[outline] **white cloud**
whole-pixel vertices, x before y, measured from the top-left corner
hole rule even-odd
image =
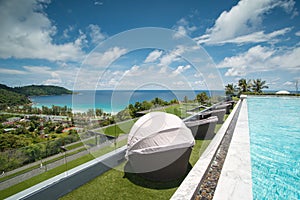
[[[295,34],[295,35],[300,37],[300,31],[297,31]]]
[[[194,81],[199,80],[192,76],[181,73],[176,76],[171,74],[175,74],[180,71],[182,72],[189,69],[191,74],[195,74],[195,69],[188,65],[184,66],[180,66],[176,68],[176,70],[170,67],[165,68],[165,72],[161,73],[160,69],[155,65],[143,64],[138,66],[134,65],[127,69],[123,71],[119,70],[113,71],[107,70],[105,74],[101,76],[101,80],[99,80],[98,86],[102,88],[129,89],[144,88],[158,86],[161,88],[176,89],[191,89],[192,85],[193,85]],[[196,88],[201,88],[202,85],[198,84],[200,85],[195,85]]]
[[[89,32],[90,30],[89,34],[91,38],[93,43],[96,44],[97,44],[106,38],[105,33],[104,35],[101,31],[101,28],[97,25],[91,24],[88,26]]]
[[[145,60],[144,62],[146,63],[153,62],[154,62],[162,55],[163,51],[155,50],[150,53],[149,54]]]
[[[35,0],[24,0],[22,1],[14,0],[8,1],[0,1],[0,25],[1,29],[0,36],[0,58],[31,58],[46,59],[52,61],[61,61],[70,60],[77,61],[82,59],[84,54],[81,49],[81,46],[84,42],[85,37],[81,34],[78,39],[72,42],[61,44],[55,44],[52,37],[56,34],[57,27],[53,25],[51,21],[43,11],[45,3],[41,3]]]
[[[203,77],[203,73],[199,72],[198,71],[195,75],[194,73],[194,77],[198,78]]]
[[[43,85],[58,85],[62,83],[62,80],[60,79],[47,79],[47,80],[42,82]]]
[[[267,58],[269,58],[274,52],[275,51],[269,48],[258,45],[251,48],[246,52],[240,54],[236,56],[229,57],[225,57],[223,61],[217,65],[218,68],[237,67],[239,67],[248,65],[263,64],[260,62],[264,62]]]
[[[282,85],[289,86],[296,84],[295,83],[288,81],[287,81]]]
[[[185,65],[187,66],[178,66],[177,69],[172,72],[172,75],[175,76],[176,76],[191,68],[191,66],[189,65]]]
[[[98,5],[99,6],[103,5],[103,2],[97,1],[96,2],[95,0],[94,5]]]
[[[98,52],[94,52],[88,56],[84,63],[83,62],[84,66],[86,64],[90,66],[97,67],[106,67],[112,62],[119,58],[121,56],[127,53],[127,50],[123,48],[118,47],[114,47],[109,49],[103,53]]]
[[[189,35],[196,30],[197,30],[197,27],[195,26],[191,26],[188,21],[187,19],[183,18],[181,18],[178,22],[177,20],[176,26],[173,28],[176,32],[173,36],[174,39],[178,39]]]
[[[276,0],[240,0],[237,5],[233,7],[228,11],[223,11],[216,21],[213,27],[207,29],[205,34],[195,39],[198,43],[215,44],[220,44],[228,42],[232,42],[236,43],[268,41],[269,38],[273,38],[279,35],[285,34],[288,30],[288,28],[279,30],[269,34],[265,34],[264,32],[258,30],[260,29],[264,16],[269,13],[273,9],[277,7],[281,7],[288,13],[295,11],[294,6],[294,1]]]
[[[186,83],[182,81],[174,81],[173,84],[174,86],[178,86],[181,87],[185,85],[186,85]]]
[[[244,76],[251,73],[256,72],[270,71],[278,69],[292,71],[300,71],[300,47],[295,47],[291,49],[279,49],[267,47],[263,47],[259,45],[249,49],[249,50],[243,53],[231,57],[227,57],[221,62],[216,66],[219,68],[229,68],[225,74],[227,76]]]
[[[46,66],[23,66],[17,69],[10,69],[0,68],[1,80],[6,83],[13,86],[21,85],[36,84],[58,85],[72,89],[78,68],[79,67],[73,66],[71,64],[63,68],[58,68]]]
[[[269,43],[278,41],[275,38],[279,36],[283,35],[292,30],[289,27],[288,28],[284,28],[267,34],[262,31],[260,31],[245,35],[231,39],[218,42],[221,44],[224,43],[236,43],[238,44],[249,43],[268,42],[270,42]]]
[[[241,66],[241,67],[232,68],[228,69],[228,70],[225,74],[225,76],[245,76],[246,74],[246,68],[245,66]]]
[[[52,72],[50,67],[44,66],[23,66],[23,68],[27,71],[31,73],[38,74],[51,74],[52,76]]]
[[[140,68],[140,67],[136,65],[133,66],[128,70],[125,71],[124,76],[138,76],[142,74],[143,73],[139,70]]]
[[[180,59],[180,55],[184,53],[187,49],[186,47],[182,46],[177,46],[177,48],[172,51],[168,53],[167,53],[161,57],[160,62],[158,65],[163,67],[167,67],[168,66],[173,62],[178,61]]]
[[[0,74],[8,74],[12,75],[15,74],[27,74],[27,72],[21,70],[9,69],[4,68],[0,68]]]
[[[69,26],[68,28],[63,31],[63,37],[65,38],[69,38],[70,37],[69,34],[70,32],[74,31],[74,27],[73,26]]]
[[[187,31],[184,26],[178,26],[176,29],[176,33],[174,35],[175,40],[176,39],[180,38],[184,36],[187,36]]]
[[[200,81],[196,81],[195,80],[194,85],[198,85],[201,86],[199,85],[204,86],[205,85],[205,81],[198,80]]]

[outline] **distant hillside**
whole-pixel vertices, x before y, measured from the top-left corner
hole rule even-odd
[[[9,106],[22,105],[26,104],[31,103],[29,99],[24,95],[10,90],[11,89],[4,89],[2,88],[6,88],[2,86],[4,85],[0,85],[0,108],[3,108]]]
[[[13,88],[13,90],[21,94],[23,94],[27,96],[38,96],[53,95],[57,95],[72,94],[72,91],[68,90],[65,88],[57,86],[39,85],[32,85],[28,86],[18,87]]]
[[[7,85],[0,84],[0,108],[4,108],[8,106],[22,105],[31,103],[31,101],[27,98],[30,96],[54,95],[72,94],[72,91],[66,89],[62,87],[55,86],[35,85],[20,87],[16,87],[14,88],[6,86]]]

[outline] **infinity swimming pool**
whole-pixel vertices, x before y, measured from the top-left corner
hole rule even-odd
[[[250,136],[251,166],[252,164],[252,181],[253,199],[300,199],[300,98],[292,97],[248,97],[247,101],[248,107],[248,112]]]

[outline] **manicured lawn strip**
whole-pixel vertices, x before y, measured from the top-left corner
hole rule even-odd
[[[106,128],[102,129],[103,133],[109,136],[117,137],[118,136],[125,133],[129,133],[130,129],[133,124],[127,123],[129,124],[125,127],[127,128],[126,130],[122,129],[117,125],[113,125]]]
[[[63,200],[76,199],[87,199],[91,200],[96,199],[129,199],[127,200],[136,199],[170,199],[170,198],[179,186],[182,181],[182,179],[169,182],[166,183],[152,182],[142,178],[136,175],[125,173],[121,171],[113,169],[105,173],[86,184],[79,188],[73,191],[62,198]],[[212,140],[196,140],[190,158],[190,163],[193,167]],[[222,124],[217,124],[215,129],[215,133],[221,128]],[[124,164],[118,167],[118,168],[123,170]],[[226,114],[224,120],[229,116]]]
[[[98,157],[110,152],[116,149],[117,148],[121,147],[127,144],[127,139],[123,139],[125,140],[118,141],[116,144],[116,146],[113,144],[112,144],[109,146],[103,148],[97,151],[93,152],[92,151],[92,155],[95,157]]]
[[[178,104],[176,105],[175,105],[162,109],[162,111],[176,115],[181,118],[184,118],[189,116],[191,115],[187,113],[187,110],[194,108],[189,104]]]
[[[182,180],[165,183],[160,183],[148,181],[138,176],[131,174],[126,174],[126,178],[124,172],[113,169],[105,173],[86,184],[70,193],[61,199],[67,200],[80,199],[87,199],[91,200],[106,199],[108,200],[113,199],[120,199],[124,200],[128,199],[132,200],[133,199],[141,200],[150,199],[169,199],[175,191],[180,184]]]
[[[20,183],[1,191],[0,195],[0,199],[3,199],[17,193],[30,187],[36,184],[62,173],[66,170],[66,166],[64,165],[62,165],[60,166],[36,176],[25,181]],[[70,169],[80,165],[89,161],[93,159],[94,157],[89,154],[78,159],[68,162],[68,169]]]
[[[147,180],[137,175],[129,173],[124,173],[123,171],[112,169],[77,189],[68,194],[62,198],[63,200],[76,199],[87,199],[91,200],[95,199],[129,199],[127,200],[136,199],[169,199],[173,194],[179,186],[183,180],[183,178],[168,182],[155,182]],[[196,140],[196,143],[193,149],[190,159],[190,163],[192,166],[196,163],[200,156],[209,144],[211,140]],[[117,167],[119,169],[123,169],[125,164],[124,163]]]
[[[209,144],[210,144],[211,140],[195,140],[195,146],[194,144],[193,150],[190,157],[190,161],[189,159],[191,165],[194,166],[195,164],[198,160]]]
[[[98,132],[104,134],[115,137],[121,135],[121,134],[125,134],[129,133],[131,128],[133,125],[138,119],[132,119],[134,120],[118,123],[120,124],[112,125],[111,125],[107,127],[103,127],[103,128],[98,130]]]
[[[70,150],[80,147],[84,145],[82,142],[77,143],[72,145],[70,145],[66,147],[69,151]]]
[[[22,174],[32,170],[40,167],[39,163],[38,165],[35,165],[33,166],[18,172],[8,175],[4,177],[0,178],[0,182],[1,182],[5,181],[14,177]]]

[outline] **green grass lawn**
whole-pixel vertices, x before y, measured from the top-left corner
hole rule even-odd
[[[185,118],[191,115],[189,114],[187,114],[187,110],[191,109],[194,107],[190,104],[175,104],[177,105],[173,105],[169,107],[163,109],[162,111],[176,115],[181,118]],[[193,105],[195,106],[194,103]]]
[[[84,145],[82,142],[78,142],[80,143],[72,144],[65,147],[69,150],[70,150],[80,147]]]
[[[96,199],[129,199],[127,200],[136,199],[170,199],[170,198],[179,186],[183,180],[183,178],[176,180],[168,182],[153,182],[145,179],[137,175],[131,174],[126,173],[120,170],[113,169],[109,171],[91,181],[79,188],[73,191],[60,199],[66,200],[73,199],[87,199],[91,200]],[[196,140],[189,161],[193,167],[212,140]],[[219,130],[222,125],[218,124],[215,129],[215,133]],[[117,168],[119,169],[123,169],[125,163],[124,163]]]
[[[138,119],[132,119],[134,120],[124,122],[114,125],[113,125],[106,127],[103,128],[98,131],[100,133],[102,133],[110,136],[117,137],[122,134],[126,134],[130,132],[130,130],[133,125],[137,120]]]
[[[131,199],[169,199],[173,194],[182,182],[184,177],[173,181],[165,182],[155,182],[147,180],[139,176],[134,174],[126,173],[120,170],[113,169],[109,171],[96,178],[79,188],[73,191],[60,199],[66,200],[73,199],[87,199],[91,200],[96,199]],[[196,140],[196,143],[191,154],[190,159],[190,163],[192,166],[196,163],[200,156],[204,151],[209,144],[211,140]],[[119,169],[123,169],[125,164],[124,163],[117,167]]]

